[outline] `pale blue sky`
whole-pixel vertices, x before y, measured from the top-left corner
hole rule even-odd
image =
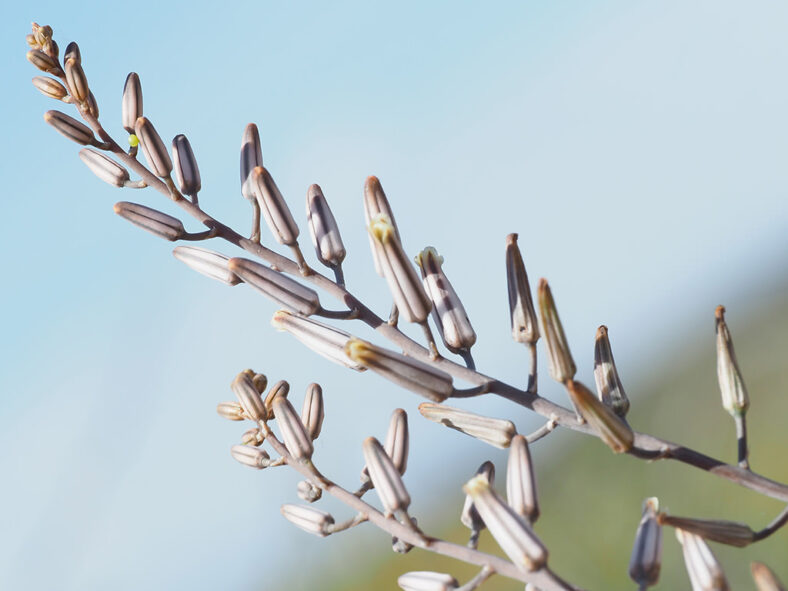
[[[307,579],[295,550],[322,557],[362,537],[387,550],[375,533],[352,533],[347,541],[311,539],[283,523],[277,506],[296,498],[291,474],[244,471],[229,458],[228,449],[242,430],[215,417],[215,402],[231,398],[228,385],[235,372],[249,366],[291,383],[299,394],[309,381],[322,381],[329,399],[326,430],[320,445],[327,471],[353,485],[361,465],[360,441],[368,434],[382,435],[391,409],[399,405],[414,413],[418,399],[370,376],[352,375],[311,355],[268,325],[275,306],[240,286],[230,290],[190,272],[169,255],[170,245],[138,231],[111,213],[118,199],[168,206],[157,195],[116,190],[92,177],[76,156],[78,148],[44,125],[42,113],[57,106],[33,89],[24,40],[30,20],[52,24],[61,47],[76,39],[106,127],[119,118],[119,97],[128,70],[141,75],[147,113],[164,137],[187,133],[202,169],[204,207],[230,224],[246,230],[250,212],[238,189],[238,150],[244,124],[255,120],[261,127],[265,160],[300,220],[307,185],[320,182],[342,227],[349,253],[346,272],[349,285],[383,313],[389,305],[384,285],[373,273],[363,223],[361,188],[366,175],[378,174],[393,203],[409,251],[436,245],[479,333],[476,358],[482,370],[513,382],[524,380],[525,353],[509,339],[503,257],[505,234],[517,231],[531,277],[549,276],[583,378],[590,378],[592,337],[599,323],[608,324],[619,364],[634,376],[681,339],[710,338],[714,305],[728,303],[731,322],[785,283],[788,218],[787,5],[783,2],[642,2],[398,3],[388,6],[365,3],[168,3],[143,1],[115,5],[105,2],[13,4],[0,23],[3,63],[2,207],[5,287],[0,293],[3,341],[0,433],[3,519],[0,538],[0,587],[12,589],[260,589],[261,577],[282,577],[295,590]],[[436,459],[413,459],[407,482],[423,509]],[[415,445],[452,445],[456,454],[471,448],[412,417]],[[490,402],[490,413],[509,408]]]

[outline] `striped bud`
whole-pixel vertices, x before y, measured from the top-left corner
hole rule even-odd
[[[96,119],[100,118],[99,117],[99,109],[94,94],[90,91],[86,100],[87,111],[90,115]]]
[[[424,288],[429,298],[432,302],[432,316],[439,329],[445,345],[449,350],[455,353],[461,350],[469,350],[476,341],[476,336],[463,305],[442,269],[443,259],[433,247],[426,247],[416,258],[416,263],[420,268]]]
[[[465,484],[463,489],[473,500],[475,507],[488,529],[499,545],[516,566],[526,571],[532,571],[542,568],[547,562],[548,552],[542,543],[533,532],[527,522],[502,500],[492,488],[490,484],[484,476],[477,475]]]
[[[247,374],[243,372],[238,374],[231,384],[231,389],[236,396],[246,415],[253,420],[257,422],[267,419],[268,414],[260,394],[255,387],[251,377]]]
[[[364,201],[365,223],[368,228],[375,217],[381,214],[387,216],[394,229],[394,233],[398,240],[400,237],[396,222],[388,200],[377,177],[373,176],[369,176],[366,180],[364,190]],[[384,273],[374,243],[373,236],[369,235],[370,245],[377,274],[383,277]]]
[[[234,445],[231,449],[231,454],[234,459],[240,463],[252,468],[258,469],[262,469],[268,466],[270,462],[268,454],[257,447],[248,445]]]
[[[311,319],[300,316],[284,310],[278,310],[272,318],[272,325],[277,329],[288,332],[303,344],[313,351],[331,361],[358,371],[366,371],[365,367],[351,360],[345,353],[345,347],[352,335],[333,327]]]
[[[247,418],[244,414],[243,408],[238,403],[232,402],[222,402],[217,405],[217,413],[223,418],[234,421],[241,421]]]
[[[603,442],[609,446],[616,453],[622,453],[630,450],[634,441],[634,435],[630,427],[608,407],[598,400],[582,383],[569,379],[565,384],[575,408],[588,423],[599,435]]]
[[[749,406],[748,394],[739,369],[730,333],[724,318],[725,310],[724,306],[718,306],[715,311],[717,340],[717,371],[723,406],[732,416],[744,414]]]
[[[217,252],[190,246],[179,246],[172,251],[175,258],[187,265],[191,269],[211,278],[231,286],[242,282],[236,275],[229,270],[228,264],[229,258]]]
[[[229,269],[249,285],[276,302],[294,311],[306,316],[316,313],[321,309],[318,294],[313,290],[305,286],[277,271],[256,262],[242,258],[231,258],[228,263]]]
[[[409,449],[409,431],[407,413],[402,408],[397,408],[393,412],[391,417],[384,447],[385,451],[391,459],[394,466],[402,476],[406,472]]]
[[[65,87],[61,83],[54,79],[46,76],[37,76],[32,79],[33,85],[43,94],[51,98],[59,100],[65,97],[68,93]]]
[[[331,268],[339,267],[347,254],[336,221],[324,196],[321,189],[316,183],[308,188],[306,204],[306,211],[310,233],[317,257],[322,264]]]
[[[609,407],[620,417],[625,417],[630,407],[630,403],[619,378],[608,336],[607,326],[600,326],[596,332],[594,362],[594,375],[598,397],[602,403]]]
[[[267,413],[267,417],[269,420],[274,418],[273,407],[273,401],[278,397],[286,398],[289,394],[290,386],[288,382],[284,380],[281,380],[272,385],[268,393],[265,398],[264,403]]]
[[[707,540],[738,547],[744,547],[755,541],[756,533],[745,524],[724,520],[711,520],[675,517],[663,513],[658,516],[658,520],[661,525],[667,525],[701,537]]]
[[[296,245],[299,230],[285,201],[268,170],[261,166],[256,166],[251,173],[251,185],[252,191],[260,206],[263,215],[269,228],[277,241],[281,244],[291,246]]]
[[[310,439],[300,418],[290,402],[283,396],[276,396],[273,401],[272,406],[274,414],[286,447],[291,456],[299,460],[308,460],[311,456],[313,452],[313,447]]]
[[[145,117],[139,117],[135,125],[135,134],[139,140],[146,159],[153,173],[158,176],[164,178],[168,177],[172,171],[172,162],[169,154],[160,136],[151,122]]]
[[[530,285],[520,250],[517,242],[518,234],[514,233],[507,236],[506,253],[506,271],[512,333],[515,341],[525,343],[534,343],[538,340],[540,335],[531,293]]]
[[[729,591],[729,586],[721,566],[708,546],[701,537],[676,528],[676,536],[681,544],[686,568],[694,591]]]
[[[137,119],[143,116],[143,98],[140,79],[137,73],[131,71],[126,79],[122,96],[122,125],[129,134],[134,134],[136,125]]]
[[[304,480],[299,482],[297,485],[297,495],[303,500],[309,503],[314,503],[322,497],[322,489],[321,489],[308,481]]]
[[[313,441],[318,438],[321,431],[324,418],[324,403],[322,391],[322,387],[316,383],[311,383],[307,388],[302,408],[301,417],[302,422],[311,441]]]
[[[262,394],[265,390],[267,386],[268,382],[267,378],[264,374],[258,373],[253,373],[252,380],[255,387],[258,393]]]
[[[410,497],[405,487],[399,472],[379,441],[373,437],[368,437],[363,443],[363,452],[369,475],[387,514],[393,514],[400,510],[406,510],[411,501]]]
[[[543,333],[545,338],[550,376],[558,382],[564,382],[573,378],[576,372],[576,367],[571,355],[568,345],[549,285],[545,279],[540,279],[538,290],[540,313]]]
[[[283,504],[280,509],[283,516],[289,521],[301,529],[307,532],[321,537],[325,537],[331,533],[330,526],[334,524],[334,517],[328,513],[318,510],[310,506],[306,506],[291,504]]]
[[[26,56],[29,62],[33,64],[37,68],[43,72],[57,74],[61,72],[60,67],[56,59],[53,58],[40,49],[32,49],[27,52]]]
[[[91,171],[100,179],[109,184],[122,188],[129,179],[129,172],[122,166],[104,154],[89,148],[83,148],[79,153],[79,157]]]
[[[384,349],[362,340],[353,337],[345,344],[345,352],[348,358],[408,390],[412,391],[436,402],[443,401],[453,393],[452,377],[448,374],[413,358],[402,354]]]
[[[71,91],[72,96],[79,102],[85,101],[88,97],[90,91],[85,73],[79,61],[73,58],[65,59],[65,72],[67,84]]]
[[[61,112],[54,110],[49,110],[44,115],[45,121],[52,126],[62,135],[75,142],[84,145],[93,144],[95,140],[92,130],[88,127],[75,119]]]
[[[773,572],[765,564],[758,562],[751,562],[751,572],[754,580],[759,591],[785,591],[785,588]]]
[[[179,186],[182,193],[186,195],[196,195],[201,189],[201,179],[199,169],[189,141],[184,134],[179,134],[172,140],[173,165]]]
[[[507,467],[507,502],[512,509],[532,524],[538,519],[540,513],[538,505],[536,483],[533,466],[527,440],[523,435],[515,435],[511,441]]]
[[[387,216],[380,214],[372,219],[368,230],[373,239],[373,251],[377,252],[378,261],[400,314],[406,321],[420,323],[425,321],[432,307],[432,303],[426,293],[423,286],[403,249],[391,220]]]
[[[70,60],[74,60],[78,63],[81,63],[81,53],[79,47],[77,43],[72,41],[66,47],[63,58],[64,62]]]
[[[510,420],[497,419],[483,416],[468,411],[439,404],[427,403],[421,403],[418,408],[419,412],[427,419],[444,425],[489,444],[499,448],[508,448],[517,431],[514,424]]]
[[[474,532],[480,532],[485,526],[484,522],[475,508],[471,495],[466,495],[460,518],[461,523]],[[487,480],[490,485],[494,484],[495,470],[494,464],[490,461],[486,461],[476,470],[476,476],[482,475]]]
[[[644,502],[642,518],[638,526],[629,565],[629,577],[643,589],[654,585],[658,582],[661,566],[662,544],[662,529],[657,519],[658,501],[656,497],[650,497]]]
[[[450,591],[458,588],[459,584],[455,578],[448,574],[426,571],[413,571],[401,575],[397,580],[399,587],[405,591]]]
[[[114,212],[134,224],[160,237],[170,241],[174,241],[179,239],[185,234],[185,230],[181,221],[178,219],[151,208],[142,205],[129,202],[119,202],[114,205]]]
[[[260,428],[253,428],[244,432],[241,439],[243,445],[260,446],[264,442],[265,438]]]
[[[263,162],[260,138],[257,126],[250,122],[246,127],[243,136],[240,157],[241,193],[248,201],[254,201],[255,197],[252,189],[251,178],[252,171],[255,167],[259,167],[263,166]]]

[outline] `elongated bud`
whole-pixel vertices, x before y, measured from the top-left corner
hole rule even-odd
[[[255,201],[255,196],[252,188],[251,179],[251,175],[254,168],[263,166],[263,162],[260,138],[257,126],[253,123],[249,123],[246,127],[243,136],[240,157],[241,193],[248,201]]]
[[[527,522],[502,500],[492,488],[487,479],[480,475],[474,477],[464,485],[463,489],[473,500],[476,509],[495,540],[516,566],[526,571],[533,571],[541,568],[546,564],[548,555],[547,550],[531,529]]]
[[[751,562],[751,570],[752,576],[756,584],[758,591],[785,591],[785,588],[769,567],[762,563],[758,562]]]
[[[426,418],[434,422],[439,423],[501,449],[508,447],[517,432],[515,426],[511,421],[487,417],[460,409],[439,404],[427,403],[421,403],[418,408],[420,413]]]
[[[125,168],[107,156],[95,150],[88,148],[83,148],[79,153],[80,158],[91,171],[100,179],[109,184],[119,187],[123,187],[125,182],[129,180],[129,173]]]
[[[145,117],[139,117],[135,125],[135,134],[139,140],[146,159],[153,173],[158,176],[164,178],[168,177],[172,171],[172,161],[164,143],[152,123]]]
[[[409,449],[409,431],[407,415],[404,409],[398,408],[393,411],[388,428],[384,449],[391,459],[394,466],[402,476],[406,472]]]
[[[186,195],[195,195],[201,190],[201,179],[199,169],[189,141],[184,134],[179,134],[172,140],[173,160],[173,165],[178,183],[182,193]]]
[[[507,467],[507,502],[512,509],[532,524],[539,518],[539,510],[535,476],[527,440],[523,435],[515,435],[511,441]]]
[[[545,338],[550,376],[558,382],[563,382],[573,379],[576,372],[576,367],[570,351],[549,285],[545,279],[540,279],[538,291],[540,313],[543,333]]]
[[[240,463],[252,468],[258,469],[262,469],[268,466],[269,462],[269,456],[265,451],[253,446],[247,445],[234,445],[231,449],[231,454],[234,459]]]
[[[297,485],[297,495],[303,500],[309,503],[314,503],[322,497],[322,489],[321,489],[310,482],[305,480],[306,481],[300,481]]]
[[[432,307],[432,303],[426,293],[423,286],[403,249],[390,218],[381,214],[374,217],[369,227],[370,234],[373,238],[373,250],[377,251],[378,259],[390,290],[400,314],[406,321],[420,323],[425,321]]]
[[[286,398],[289,394],[290,386],[288,382],[284,380],[281,380],[272,385],[264,400],[264,404],[267,411],[267,417],[269,420],[274,418],[273,405],[274,400],[278,397]]]
[[[321,537],[325,537],[331,533],[330,526],[334,524],[334,519],[332,515],[309,506],[290,504],[285,504],[281,506],[281,513],[286,519],[301,529],[307,532]]]
[[[407,509],[410,504],[411,500],[402,480],[401,475],[379,441],[373,437],[368,437],[363,444],[363,451],[366,464],[371,479],[387,514],[393,514],[398,511]]]
[[[397,580],[398,586],[405,591],[451,591],[458,588],[459,584],[455,578],[448,574],[426,571],[413,571],[401,575]]]
[[[228,266],[229,258],[217,252],[190,246],[179,246],[172,251],[175,258],[187,265],[190,268],[206,276],[231,286],[242,282],[234,273],[230,271]]]
[[[657,520],[658,502],[657,497],[650,497],[644,502],[643,513],[637,530],[629,565],[629,575],[632,580],[643,588],[655,585],[658,581],[661,567],[662,545],[662,529]]]
[[[729,586],[722,568],[706,543],[701,537],[676,528],[676,536],[681,544],[686,568],[694,591],[729,591]]]
[[[75,119],[61,112],[54,110],[50,110],[45,113],[44,118],[46,122],[55,128],[60,134],[77,143],[84,145],[93,144],[95,140],[92,130],[88,127]]]
[[[222,402],[217,405],[217,413],[223,418],[234,421],[241,421],[247,418],[244,414],[243,408],[238,403],[232,402]]]
[[[353,361],[375,372],[406,389],[410,390],[436,402],[441,402],[451,395],[454,390],[451,376],[422,362],[405,355],[384,349],[352,336],[345,345],[345,354]]]
[[[348,333],[312,319],[297,315],[285,310],[278,310],[272,318],[272,325],[277,329],[288,332],[310,349],[329,360],[357,371],[366,371],[365,367],[350,359],[345,353],[345,346],[352,336]]]
[[[236,376],[231,385],[231,389],[236,396],[246,415],[256,422],[267,419],[268,413],[264,405],[261,397],[248,374],[242,372]]]
[[[126,79],[122,96],[122,125],[129,134],[134,134],[137,120],[143,116],[143,98],[140,79],[137,73],[131,71]]]
[[[66,80],[72,95],[77,101],[81,102],[87,99],[90,91],[85,73],[79,61],[73,58],[70,58],[65,61],[65,70]]]
[[[272,405],[274,414],[285,444],[289,453],[296,459],[301,460],[308,460],[311,456],[313,452],[313,447],[310,439],[300,418],[295,410],[288,400],[283,396],[278,396],[274,398]]]
[[[739,369],[730,333],[724,318],[725,310],[724,306],[718,306],[715,312],[716,320],[717,344],[717,371],[723,406],[732,416],[744,414],[749,406],[748,394]]]
[[[433,247],[426,247],[416,258],[416,263],[420,268],[424,288],[429,298],[432,302],[432,316],[440,331],[444,343],[449,350],[455,353],[461,350],[469,350],[476,341],[476,336],[463,305],[450,282],[442,269],[443,259]]]
[[[517,243],[518,233],[508,234],[506,241],[506,271],[512,333],[515,341],[525,343],[536,343],[540,335],[529,282],[522,256]]]
[[[46,76],[35,76],[32,80],[33,85],[43,94],[51,98],[59,100],[63,98],[68,94],[66,88],[61,83],[54,79]]]
[[[381,214],[387,216],[394,229],[394,233],[398,240],[400,237],[396,222],[388,200],[377,177],[373,176],[369,176],[366,180],[364,190],[364,201],[365,223],[368,228],[375,217]],[[383,277],[384,273],[374,244],[374,240],[370,234],[370,245],[377,274]]]
[[[134,224],[160,237],[170,241],[174,241],[179,239],[185,234],[185,230],[181,221],[178,219],[151,208],[142,205],[129,202],[119,202],[114,205],[114,212]]]
[[[267,377],[263,374],[259,373],[255,373],[252,377],[252,381],[254,386],[258,393],[262,394],[265,390],[267,386],[268,382]]]
[[[306,204],[306,211],[310,233],[317,257],[321,263],[330,268],[334,268],[340,265],[346,256],[346,250],[341,237],[338,226],[321,189],[316,183],[308,188]]]
[[[81,63],[81,53],[79,47],[77,43],[72,41],[66,47],[63,58],[64,62],[70,60],[74,60],[78,63]]]
[[[318,295],[315,291],[305,286],[277,271],[256,262],[242,258],[231,258],[228,263],[228,268],[245,282],[271,299],[295,312],[307,316],[318,312],[321,308]]]
[[[475,508],[472,497],[466,494],[466,496],[460,518],[461,523],[474,532],[480,532],[485,526],[484,522]],[[495,470],[494,464],[490,461],[486,461],[476,470],[476,476],[483,476],[491,486],[494,482]]]
[[[594,369],[594,375],[598,397],[602,403],[609,407],[620,417],[625,417],[630,407],[630,403],[619,378],[608,336],[607,326],[600,326],[597,331],[595,342]]]
[[[312,382],[307,388],[302,408],[301,419],[309,438],[313,441],[318,438],[321,431],[324,418],[324,403],[321,385]]]
[[[276,240],[281,244],[291,246],[296,245],[299,230],[285,201],[268,170],[261,166],[257,166],[251,172],[251,185],[253,193],[259,204],[265,220]]]
[[[90,91],[86,100],[86,104],[88,113],[96,119],[100,118],[99,117],[99,111],[97,103],[94,94]]]
[[[661,525],[668,525],[699,536],[707,540],[738,547],[747,546],[755,540],[755,532],[745,524],[724,520],[711,520],[676,517],[662,513],[658,516],[658,520]]]
[[[61,69],[56,59],[50,56],[40,49],[32,49],[27,52],[26,56],[29,62],[33,64],[37,68],[43,72],[57,74],[61,72]]]
[[[570,379],[565,383],[571,399],[576,409],[588,423],[599,435],[603,442],[609,446],[616,453],[622,453],[630,450],[634,441],[634,435],[630,427],[608,407],[601,402],[581,383]]]
[[[264,442],[265,438],[260,428],[253,428],[246,431],[242,436],[241,440],[243,445],[256,446],[260,446]]]

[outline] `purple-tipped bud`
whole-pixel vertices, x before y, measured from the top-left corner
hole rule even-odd
[[[517,242],[518,234],[514,233],[507,236],[506,253],[506,271],[509,300],[512,334],[515,341],[525,343],[534,343],[538,340],[540,335],[529,282],[523,260]]]
[[[657,519],[658,501],[656,497],[650,497],[644,502],[643,513],[637,531],[629,565],[629,577],[643,589],[654,585],[658,582],[661,566],[662,546],[662,529]]]

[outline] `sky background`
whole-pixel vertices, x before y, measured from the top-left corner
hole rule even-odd
[[[146,114],[166,139],[183,132],[190,138],[202,172],[201,204],[218,219],[246,232],[251,209],[238,190],[238,152],[244,126],[253,120],[260,126],[264,159],[302,226],[306,187],[319,182],[341,226],[348,254],[345,273],[351,290],[383,315],[391,305],[384,283],[374,274],[363,223],[362,188],[367,174],[379,176],[395,210],[405,247],[413,254],[426,245],[435,245],[480,337],[474,354],[481,371],[524,385],[526,352],[510,340],[503,257],[506,234],[517,231],[531,279],[548,276],[583,380],[591,382],[593,337],[598,324],[608,324],[619,368],[635,377],[699,334],[713,347],[713,307],[725,302],[732,326],[784,288],[788,258],[788,119],[786,82],[788,6],[783,2],[645,2],[395,3],[171,3],[140,1],[131,5],[87,1],[76,6],[54,1],[7,7],[0,26],[4,78],[2,164],[3,267],[0,420],[0,502],[0,587],[12,589],[218,589],[305,588],[311,566],[341,554],[360,538],[387,550],[375,531],[320,541],[299,533],[280,517],[278,505],[296,500],[292,473],[241,469],[227,453],[245,428],[218,419],[214,404],[232,398],[228,383],[246,366],[291,383],[296,402],[311,381],[321,381],[327,398],[327,422],[316,450],[319,468],[351,487],[357,482],[364,436],[383,436],[391,409],[401,405],[411,414],[413,456],[406,481],[419,508],[427,512],[443,488],[460,485],[435,479],[436,468],[461,464],[474,442],[445,437],[415,413],[419,399],[371,375],[351,373],[318,358],[268,324],[276,306],[242,286],[229,289],[189,271],[169,254],[172,245],[140,231],[111,213],[114,201],[134,200],[175,213],[158,193],[116,189],[97,180],[77,158],[78,147],[46,126],[41,115],[57,106],[29,85],[37,72],[24,58],[30,21],[52,25],[61,48],[76,39],[105,127],[121,139],[120,95],[128,71],[141,74]],[[524,432],[538,422],[491,399],[475,408],[512,418]],[[564,394],[542,373],[542,393],[560,401]]]

